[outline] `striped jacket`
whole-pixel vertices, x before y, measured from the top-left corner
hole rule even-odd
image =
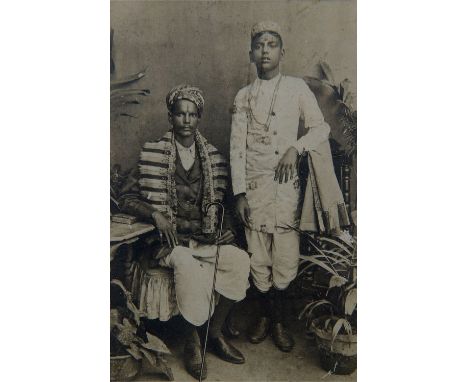
[[[138,180],[133,189],[136,193],[126,195],[123,204],[123,209],[128,211],[132,201],[140,210],[146,208],[140,203],[135,204],[136,199],[146,204],[147,213],[156,210],[164,214],[173,225],[176,231],[177,197],[175,178],[175,170],[176,150],[173,132],[169,131],[157,141],[145,143],[141,152],[138,164],[139,174]],[[224,198],[228,185],[229,178],[228,173],[228,164],[219,151],[207,141],[197,130],[195,134],[195,144],[200,157],[203,176],[203,188],[202,205],[212,202],[222,202]],[[215,209],[210,209],[202,219],[202,232],[206,234],[214,233],[217,226],[217,214]],[[133,208],[133,214],[143,215]]]

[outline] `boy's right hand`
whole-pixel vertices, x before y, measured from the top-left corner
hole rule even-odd
[[[236,196],[236,211],[241,221],[246,227],[250,228],[251,221],[250,218],[250,209],[248,201],[244,193]]]
[[[177,235],[172,226],[172,225],[164,215],[158,211],[152,212],[152,218],[156,227],[159,231],[162,240],[164,234],[167,241],[172,248],[178,245]]]

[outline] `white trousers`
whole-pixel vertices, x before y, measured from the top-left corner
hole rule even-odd
[[[213,282],[215,259],[217,249],[215,245],[200,244],[192,240],[189,248],[180,246],[175,247],[170,254],[161,260],[160,265],[173,268],[174,274],[177,303],[180,312],[187,321],[196,326],[200,326],[208,319],[208,315]],[[221,245],[220,249],[215,289],[216,292],[231,300],[239,301],[245,298],[249,284],[248,279],[250,268],[250,262],[248,254],[237,247],[230,245]]]
[[[248,245],[248,251],[252,254],[250,259],[252,280],[257,288],[263,292],[267,292],[273,285],[276,289],[283,290],[287,288],[297,275],[299,259],[299,235],[296,231],[267,233],[246,229],[245,232]]]

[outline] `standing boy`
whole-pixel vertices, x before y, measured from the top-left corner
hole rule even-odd
[[[261,343],[271,331],[274,342],[279,349],[286,352],[291,351],[295,341],[285,328],[285,302],[286,290],[297,274],[299,255],[299,235],[289,227],[297,227],[300,216],[298,209],[299,195],[299,183],[296,168],[297,159],[303,152],[313,150],[328,140],[330,129],[325,121],[313,94],[302,79],[286,76],[280,73],[279,65],[285,54],[279,25],[272,22],[260,22],[252,27],[250,59],[256,66],[258,78],[251,84],[241,89],[235,98],[232,122],[230,158],[233,190],[236,197],[236,210],[245,228],[248,249],[251,254],[251,273],[259,304],[259,316],[249,333],[249,340],[253,343]],[[297,140],[300,118],[308,132]]]

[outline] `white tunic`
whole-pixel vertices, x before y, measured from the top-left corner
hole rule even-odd
[[[235,98],[232,122],[230,156],[231,172],[234,195],[246,193],[251,211],[252,229],[269,233],[276,232],[278,227],[297,226],[300,217],[298,209],[299,185],[297,175],[286,183],[279,184],[274,178],[276,165],[290,146],[295,147],[299,153],[312,150],[328,139],[330,129],[319,108],[315,97],[302,79],[280,75],[270,80],[257,79],[251,84],[241,89]],[[299,118],[303,118],[307,133],[298,140]],[[272,110],[268,128],[263,125],[267,122],[270,109]]]

